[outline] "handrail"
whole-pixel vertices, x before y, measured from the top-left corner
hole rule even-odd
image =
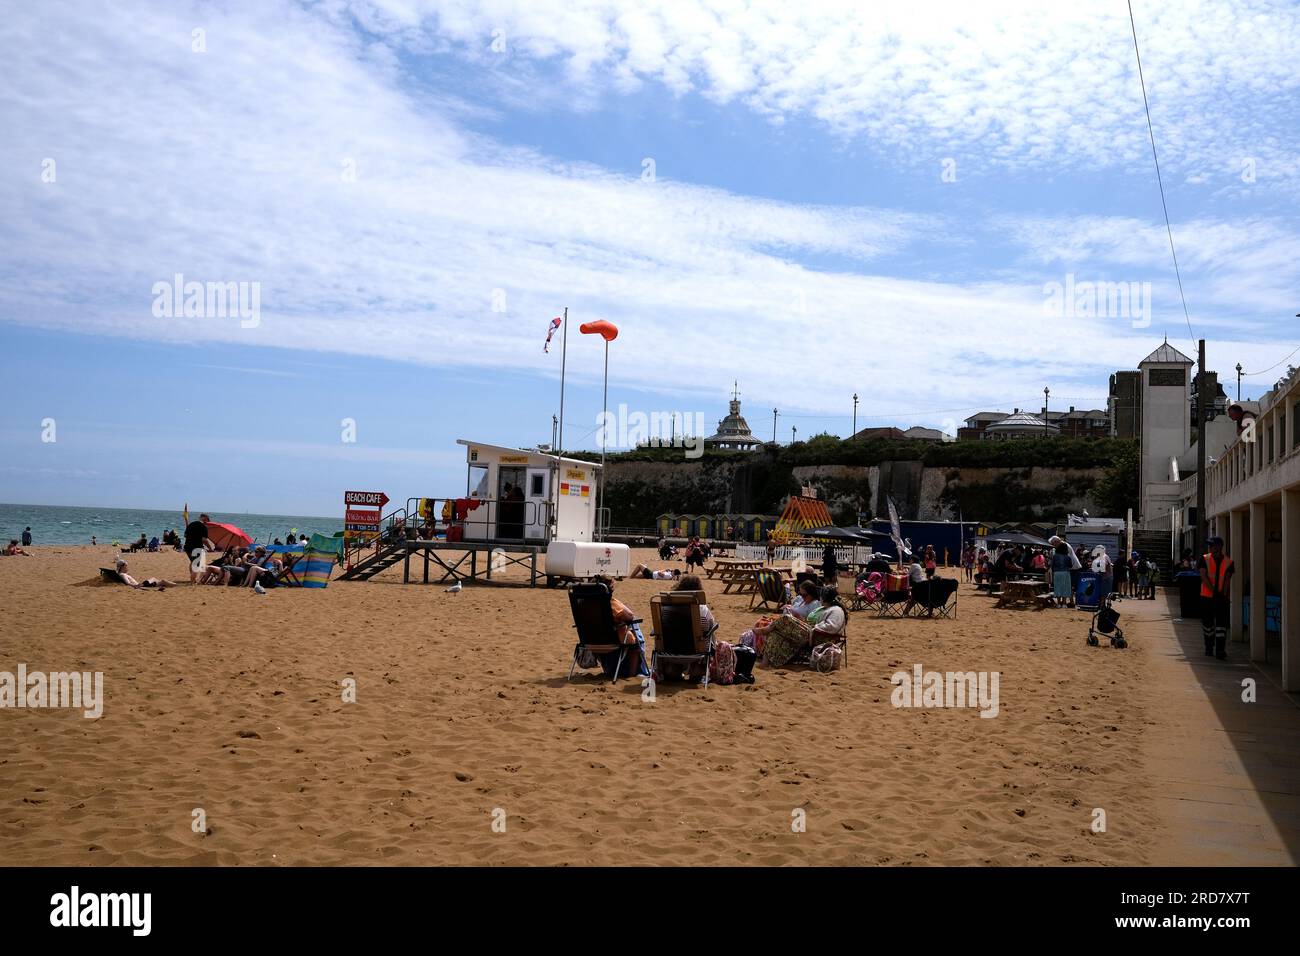
[[[523,541],[528,538],[527,529],[541,527],[541,539],[549,540],[551,531],[550,518],[553,505],[550,501],[515,501],[505,502],[495,498],[441,498],[421,496],[408,498],[404,507],[398,508],[381,518],[378,536],[347,538],[344,554],[344,568],[349,570],[364,559],[364,551],[373,550],[375,554],[399,540],[432,540],[437,536],[446,537],[453,527],[459,529],[459,539],[469,542],[487,540]],[[501,508],[503,504],[524,505],[518,519],[509,523],[519,528],[519,535],[507,538],[502,535]],[[462,517],[456,517],[456,502],[461,500],[475,501],[480,504]],[[476,536],[465,533],[470,529],[482,532]],[[450,504],[450,519],[442,517]],[[425,511],[421,511],[421,503],[430,503]],[[490,527],[496,532],[489,537],[487,531]]]

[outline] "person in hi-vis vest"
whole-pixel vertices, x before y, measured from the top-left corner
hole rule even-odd
[[[1201,580],[1200,592],[1203,636],[1206,656],[1213,654],[1220,660],[1226,660],[1226,643],[1230,617],[1230,595],[1231,579],[1234,569],[1232,560],[1224,554],[1222,537],[1210,537],[1207,542],[1210,551],[1200,558],[1198,564]]]

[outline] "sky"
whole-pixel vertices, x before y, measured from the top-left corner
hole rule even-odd
[[[509,446],[549,443],[560,402],[561,336],[543,353],[548,322],[569,308],[564,446],[598,448],[605,343],[577,326],[604,318],[621,330],[609,348],[609,407],[699,417],[711,433],[735,386],[754,433],[786,442],[825,431],[845,437],[856,427],[925,425],[951,432],[976,410],[1029,408],[1104,407],[1109,374],[1138,363],[1165,338],[1192,357],[1199,337],[1232,395],[1240,362],[1245,396],[1259,395],[1299,359],[1300,257],[1300,6],[1268,0],[1132,4],[1186,310],[1174,274],[1126,4],[658,1],[409,0],[116,3],[100,8],[48,0],[7,9],[0,35],[0,348],[7,386],[0,413],[0,501],[331,515],[347,489],[385,491],[393,500],[460,493],[466,479],[460,437]]]

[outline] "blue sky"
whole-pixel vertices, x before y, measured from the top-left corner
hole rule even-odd
[[[611,349],[610,405],[703,415],[711,429],[736,379],[751,426],[768,438],[773,406],[782,410],[778,434],[849,433],[853,392],[860,394],[858,425],[953,427],[979,408],[1038,407],[1049,385],[1054,406],[1103,407],[1108,373],[1133,366],[1162,339],[1194,353],[1174,281],[1124,4],[917,3],[881,12],[861,4],[517,2],[124,3],[87,19],[77,4],[44,3],[10,11],[0,26],[0,56],[11,67],[0,97],[0,341],[10,379],[0,426],[0,501],[332,514],[345,488],[378,488],[394,498],[455,493],[465,482],[458,436],[506,444],[547,442],[558,405],[559,350],[540,351],[549,318],[571,308],[566,444],[593,448],[601,396],[601,341],[576,334],[578,323],[604,317],[622,329]],[[1293,3],[1137,3],[1133,6],[1192,327],[1226,382],[1238,361],[1249,371],[1244,392],[1257,395],[1287,368],[1269,369],[1300,344],[1300,96],[1300,13]],[[155,286],[176,276],[205,283],[257,283],[257,317],[157,315]],[[1073,281],[1150,284],[1144,309],[1051,311],[1045,286]],[[344,418],[356,421],[356,442],[342,442]],[[55,420],[57,441],[42,441],[43,420]]]

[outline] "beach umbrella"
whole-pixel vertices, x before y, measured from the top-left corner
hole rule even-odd
[[[868,542],[873,538],[889,538],[889,535],[863,528],[845,528],[828,525],[804,530],[801,536],[864,543]]]
[[[208,522],[206,526],[208,530],[208,537],[217,549],[222,550],[236,546],[246,547],[252,544],[252,539],[244,531],[233,525],[219,522]]]
[[[1023,532],[1014,530],[994,533],[987,536],[986,540],[991,543],[1027,545],[1037,547],[1048,547],[1048,541]]]

